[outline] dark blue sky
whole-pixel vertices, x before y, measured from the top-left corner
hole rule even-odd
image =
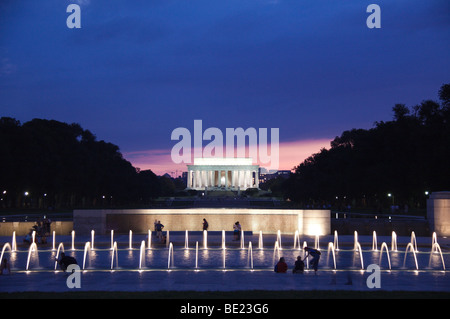
[[[397,0],[393,1],[363,0],[189,0],[135,0],[131,1],[115,0],[3,0],[0,4],[0,116],[11,116],[23,122],[36,118],[54,119],[70,123],[75,122],[92,131],[97,137],[118,145],[123,153],[151,150],[170,150],[175,143],[169,139],[172,130],[178,127],[193,129],[193,119],[202,119],[204,127],[280,128],[280,142],[332,139],[344,130],[354,128],[370,128],[375,121],[390,120],[392,116],[391,108],[397,102],[411,106],[425,99],[437,99],[437,91],[442,84],[450,82],[450,0]],[[366,25],[366,8],[372,2],[381,6],[382,29],[369,29]],[[82,29],[68,29],[66,8],[71,3],[80,3]]]

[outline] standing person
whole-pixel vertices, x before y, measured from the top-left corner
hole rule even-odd
[[[314,258],[311,260],[311,264],[317,275],[317,273],[319,260],[321,255],[320,251],[307,247],[304,248],[304,251],[308,253],[305,258],[305,260],[308,256],[312,256]]]
[[[209,225],[206,219],[204,217],[203,222],[203,228],[204,232],[206,230],[208,230]]]
[[[299,273],[303,274],[304,270],[304,263],[301,258],[301,256],[298,256],[294,266],[293,273]]]
[[[286,273],[288,268],[287,263],[285,261],[284,257],[281,257],[279,261],[275,266],[274,271],[277,273]]]
[[[162,241],[163,241],[162,231],[164,227],[164,226],[159,220],[156,225],[157,238],[161,239],[159,240]]]
[[[234,240],[239,240],[240,238],[241,230],[241,226],[238,220],[233,226]]]

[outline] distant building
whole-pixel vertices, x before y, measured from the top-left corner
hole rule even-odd
[[[204,188],[215,190],[245,190],[248,188],[259,188],[259,165],[253,165],[252,158],[194,158],[194,165],[188,165],[187,180],[187,189],[203,190]]]

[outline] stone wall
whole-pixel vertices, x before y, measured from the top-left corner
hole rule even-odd
[[[35,222],[4,222],[0,224],[0,236],[11,236],[15,230],[17,236],[25,236],[35,224]],[[70,235],[73,228],[73,221],[55,221],[51,223],[51,234],[54,230],[56,235]]]
[[[153,231],[155,220],[159,220],[165,226],[165,230],[176,231],[197,231],[202,230],[203,217],[209,222],[209,231],[233,230],[234,222],[239,221],[244,231],[262,231],[266,233],[275,233],[279,230],[283,233],[294,233],[298,230],[300,234],[311,235],[317,234],[322,235],[330,234],[330,210],[297,210],[263,209],[193,208],[191,209],[152,209],[108,210],[74,210],[74,228],[77,234],[89,234],[91,230],[104,235],[112,229],[117,233],[128,233],[129,229],[136,233],[146,233],[149,229]]]
[[[431,230],[437,233],[438,236],[450,236],[450,192],[436,192],[432,193],[427,201],[427,217],[429,221]]]

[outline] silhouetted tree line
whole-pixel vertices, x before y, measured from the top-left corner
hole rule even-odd
[[[311,156],[295,168],[295,172],[283,185],[284,196],[304,205],[317,205],[329,204],[345,210],[347,206],[372,207],[380,209],[399,204],[400,210],[407,211],[412,208],[424,207],[426,200],[426,192],[450,190],[450,84],[444,84],[439,91],[439,101],[426,100],[410,108],[401,103],[393,106],[393,120],[386,122],[376,122],[372,129],[353,129],[332,140],[330,149],[323,149],[318,153]]]
[[[123,158],[118,146],[104,141],[97,141],[95,136],[88,130],[83,130],[79,124],[69,124],[51,120],[36,119],[22,124],[13,118],[1,117],[0,122],[0,208],[55,208],[98,207],[145,206],[151,204],[152,200],[159,196],[172,195],[175,189],[173,181],[165,177],[158,177],[150,170],[139,171]]]

